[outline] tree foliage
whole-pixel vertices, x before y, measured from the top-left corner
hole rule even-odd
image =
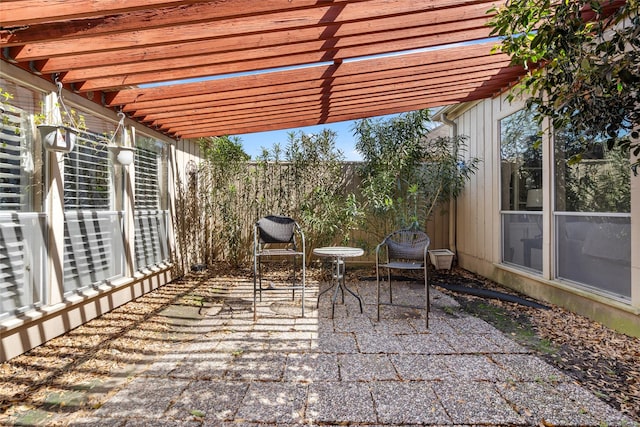
[[[492,34],[502,37],[500,49],[511,56],[513,63],[525,66],[528,72],[512,96],[528,94],[528,105],[537,107],[538,120],[548,116],[555,129],[562,129],[570,125],[575,132],[590,137],[604,136],[610,140],[631,133],[636,140],[632,145],[627,138],[623,143],[630,146],[636,156],[640,154],[640,147],[637,142],[640,118],[640,21],[638,0],[560,0],[511,0],[504,5],[492,10],[496,15],[491,19]]]
[[[459,196],[464,188],[466,182],[477,169],[479,160],[475,158],[463,160],[466,138],[462,136],[452,138],[446,137],[429,138],[431,121],[427,109],[408,113],[384,120],[364,119],[355,123],[356,149],[363,155],[363,163],[359,171],[362,180],[361,189],[363,210],[368,223],[364,225],[367,230],[382,237],[391,230],[413,226],[424,227],[437,205],[444,206],[446,202]]]
[[[225,261],[238,266],[250,261],[253,238],[253,225],[258,218],[271,214],[290,215],[300,222],[305,234],[308,251],[314,247],[338,243],[346,243],[359,215],[354,196],[348,193],[342,152],[336,148],[336,134],[328,129],[312,135],[301,132],[291,132],[284,147],[279,144],[265,150],[253,163],[243,149],[240,138],[226,136],[199,139],[202,160],[201,164],[189,163],[184,177],[177,176],[176,226],[182,260],[175,260],[180,269],[175,275],[183,274],[191,264],[210,264],[214,261]]]

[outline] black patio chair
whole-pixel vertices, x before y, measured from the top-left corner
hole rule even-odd
[[[430,239],[426,233],[417,229],[402,229],[389,234],[376,248],[377,320],[380,321],[380,305],[391,305],[412,308],[424,308],[426,327],[429,328],[429,321],[430,301],[428,279],[428,267],[427,258]],[[424,274],[425,296],[425,302],[423,306],[402,304],[397,304],[393,303],[393,296],[391,274],[391,270],[423,270]],[[380,281],[381,270],[386,269],[389,288],[389,302],[382,302],[380,298],[381,280]]]
[[[254,320],[257,320],[257,297],[262,301],[262,292],[292,290],[292,300],[295,299],[295,290],[301,290],[302,317],[304,317],[304,307],[306,272],[305,238],[302,230],[295,220],[287,216],[270,215],[259,219],[254,225],[254,245],[253,249],[254,259],[254,300],[253,304]],[[267,259],[276,260],[286,258],[291,259],[292,273],[291,285],[285,286],[263,286],[262,282],[263,276],[262,262]],[[297,281],[298,271],[298,265],[301,261],[301,279]],[[298,246],[296,236],[299,236],[301,247]]]

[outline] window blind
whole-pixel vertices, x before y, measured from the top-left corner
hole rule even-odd
[[[160,197],[162,173],[161,166],[161,152],[138,145],[134,159],[136,176],[135,185],[135,211],[134,215],[135,221],[135,246],[136,268],[140,269],[157,264],[168,258],[167,235],[167,213],[161,209]]]
[[[109,211],[111,207],[111,185],[109,156],[106,142],[97,135],[89,132],[80,132],[74,150],[65,155],[64,164],[65,251],[64,264],[64,288],[66,292],[71,292],[108,279],[118,274],[118,259],[122,256],[114,250],[115,239],[122,234],[119,213]]]
[[[109,160],[106,142],[101,141],[97,135],[82,131],[78,137],[75,149],[65,156],[64,189],[64,204],[65,210],[93,209],[109,209],[111,198],[111,188],[109,170]]]
[[[26,208],[27,180],[22,171],[33,169],[33,165],[28,163],[31,158],[30,153],[26,152],[24,132],[21,128],[25,112],[15,106],[0,107],[2,112],[2,119],[0,125],[0,211],[22,211]]]

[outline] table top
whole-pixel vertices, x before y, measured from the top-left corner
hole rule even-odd
[[[322,247],[313,249],[313,254],[315,255],[329,257],[356,257],[364,255],[364,250],[360,248],[349,247],[341,246],[331,246],[329,247]]]

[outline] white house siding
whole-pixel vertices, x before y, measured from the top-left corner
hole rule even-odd
[[[466,159],[476,157],[481,160],[478,170],[468,184],[462,196],[457,199],[456,244],[460,265],[484,275],[491,272],[494,263],[500,263],[500,189],[499,184],[500,178],[498,134],[498,120],[518,110],[520,106],[512,105],[502,96],[493,99],[489,99],[455,110],[448,114],[457,124],[457,134],[467,136],[469,145]]]
[[[77,291],[63,295],[62,258],[65,249],[59,245],[53,250],[50,242],[48,247],[49,261],[44,268],[49,278],[45,283],[44,297],[41,302],[11,315],[0,317],[0,362],[6,361],[109,311],[169,282],[172,278],[169,260],[137,270],[133,266],[131,253],[134,249],[131,238],[125,238],[130,244],[122,275],[104,283],[86,283]],[[163,142],[169,146],[168,169],[168,207],[169,213],[168,244],[172,245],[173,240],[171,220],[173,212],[175,177],[178,172],[184,174],[184,169],[189,161],[198,162],[199,148],[189,141],[174,141],[155,131],[127,121],[127,126],[134,126],[137,133]],[[49,172],[52,176],[43,178],[48,184],[48,195],[42,207],[37,207],[35,213],[46,217],[49,241],[64,241],[62,225],[64,221],[62,186],[56,184],[61,176],[57,169],[62,155],[51,153]],[[3,63],[0,77],[32,90],[55,95],[55,86],[20,69]],[[65,102],[72,108],[77,108],[112,124],[114,129],[118,119],[114,111],[99,106],[78,95],[64,91]],[[116,208],[124,210],[125,223],[124,228],[125,237],[134,235],[132,223],[133,196],[135,177],[134,165],[129,167],[129,181],[124,205],[115,204]],[[170,257],[174,248],[169,246]]]
[[[500,161],[499,120],[523,108],[523,102],[508,103],[505,93],[494,98],[471,104],[448,107],[444,111],[448,119],[455,121],[458,134],[468,136],[469,147],[468,156],[480,158],[482,162],[479,169],[468,184],[463,195],[457,201],[456,228],[456,246],[459,266],[494,280],[536,298],[563,306],[629,334],[640,336],[640,237],[640,177],[632,177],[631,216],[632,241],[631,250],[631,301],[622,302],[554,279],[553,267],[552,226],[551,211],[546,207],[543,216],[545,242],[542,275],[501,264],[502,231],[501,227],[500,206]],[[553,181],[550,154],[551,139],[547,133],[543,137],[543,157],[544,167],[543,186],[548,187]],[[546,191],[545,206],[551,206],[551,191]]]

